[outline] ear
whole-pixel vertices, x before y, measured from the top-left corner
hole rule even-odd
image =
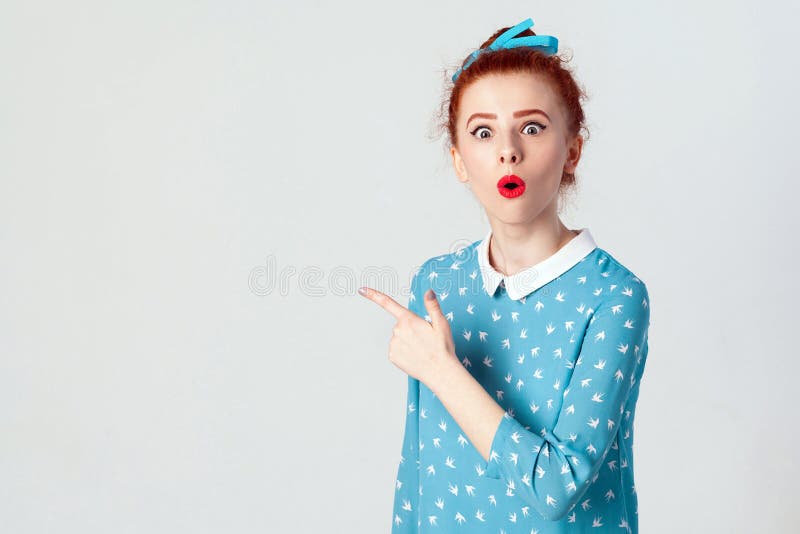
[[[453,166],[457,176],[458,180],[463,183],[469,183],[469,178],[463,160],[455,147],[451,147],[450,150],[453,162]]]
[[[574,173],[580,159],[582,151],[583,139],[582,135],[576,135],[569,146],[567,157],[564,167],[564,171],[568,173]]]

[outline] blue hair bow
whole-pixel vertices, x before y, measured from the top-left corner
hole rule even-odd
[[[514,37],[523,31],[533,26],[533,20],[528,18],[504,32],[499,36],[486,48],[482,48],[473,52],[468,60],[451,78],[454,83],[462,71],[470,66],[480,54],[488,50],[494,51],[503,48],[507,49],[524,46],[536,48],[546,55],[551,55],[557,52],[558,46],[558,39],[553,36],[548,36],[540,35],[532,36]]]

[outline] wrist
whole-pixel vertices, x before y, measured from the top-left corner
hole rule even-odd
[[[425,383],[432,392],[438,396],[441,387],[443,383],[454,378],[454,375],[460,371],[464,371],[464,367],[460,363],[454,353],[443,353],[440,357],[433,360],[429,368]]]

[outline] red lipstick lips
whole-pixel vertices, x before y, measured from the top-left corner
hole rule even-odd
[[[501,195],[506,198],[515,198],[521,196],[525,190],[525,182],[519,177],[513,174],[504,176],[498,181],[497,186],[498,190]]]

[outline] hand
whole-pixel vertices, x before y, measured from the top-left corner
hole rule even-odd
[[[427,384],[441,364],[448,358],[456,359],[454,344],[450,327],[447,319],[443,314],[433,289],[427,291],[423,298],[425,306],[431,319],[430,323],[398,303],[387,295],[374,289],[364,287],[359,289],[359,293],[381,306],[397,319],[389,347],[389,360],[407,374]]]

